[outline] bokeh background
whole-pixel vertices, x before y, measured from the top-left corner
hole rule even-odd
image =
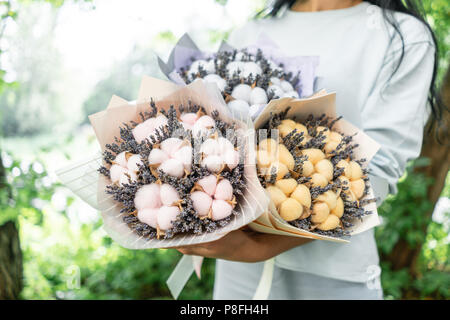
[[[173,45],[183,33],[188,32],[203,50],[215,50],[232,29],[242,25],[266,5],[265,0],[167,0],[163,1],[113,0],[0,0],[0,299],[170,299],[165,282],[181,255],[174,250],[156,250],[134,251],[121,248],[105,234],[99,214],[59,184],[53,172],[70,161],[85,158],[99,149],[86,116],[105,108],[113,93],[131,101],[135,99],[142,74],[163,77],[157,70],[156,55],[166,59]],[[433,135],[425,134],[422,157],[409,166],[408,171],[399,183],[399,194],[388,198],[379,210],[384,223],[375,230],[382,263],[382,283],[386,299],[450,299],[450,190],[448,137],[442,136],[443,145],[436,144]],[[450,0],[425,0],[424,5],[428,20],[436,32],[440,46],[441,58],[439,81],[445,99],[449,103],[450,83],[448,68],[450,41]],[[214,276],[214,260],[206,259],[201,280],[192,276],[180,299],[211,299]]]

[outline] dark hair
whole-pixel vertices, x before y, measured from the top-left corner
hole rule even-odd
[[[399,61],[391,75],[391,77],[396,73],[404,57],[404,39],[400,29],[399,25],[394,16],[394,12],[400,12],[411,15],[416,18],[424,24],[430,32],[436,49],[435,54],[434,66],[431,84],[428,96],[428,101],[431,108],[431,117],[428,128],[430,131],[437,125],[436,135],[438,132],[439,128],[442,124],[443,113],[446,109],[439,92],[436,81],[439,59],[439,52],[436,38],[432,29],[425,19],[424,10],[421,1],[407,0],[369,0],[368,2],[381,8],[385,19],[394,29],[394,36],[397,35],[400,37],[402,44],[402,49]],[[298,1],[294,0],[276,0],[271,7],[265,9],[258,13],[257,17],[274,17],[285,7],[290,8]]]

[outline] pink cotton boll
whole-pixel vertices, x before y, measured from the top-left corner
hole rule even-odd
[[[121,166],[126,168],[127,167],[126,152],[127,151],[123,151],[116,156],[114,160],[115,164],[117,164]]]
[[[223,155],[232,150],[234,150],[234,147],[232,143],[227,139],[223,137],[219,137],[217,140],[217,141],[219,148],[219,154],[222,155]]]
[[[155,209],[153,208],[144,208],[146,209],[138,210],[137,214],[137,218],[142,222],[156,229],[157,227],[157,215],[159,211],[159,208]]]
[[[160,164],[169,159],[169,157],[166,152],[162,151],[161,149],[155,148],[156,149],[152,149],[150,153],[148,158],[149,164]]]
[[[158,208],[162,205],[160,197],[160,188],[159,184],[154,183],[142,186],[136,193],[134,200],[135,207],[139,210],[146,208]]]
[[[239,152],[235,150],[229,150],[224,156],[224,160],[229,169],[233,170],[239,163]]]
[[[122,186],[125,184],[129,184],[132,182],[137,180],[137,175],[133,172],[128,170],[128,171],[123,173],[120,178],[119,183],[120,186]]]
[[[217,220],[221,220],[231,215],[232,213],[232,207],[230,204],[223,200],[213,200],[211,208],[212,208],[212,220],[217,221]]]
[[[213,196],[215,192],[217,183],[217,179],[216,176],[212,175],[209,175],[197,181],[197,183],[208,195]]]
[[[138,124],[132,131],[132,133],[135,139],[138,143],[140,143],[145,139],[147,138],[153,133],[154,129],[149,127],[145,122],[144,123]]]
[[[173,227],[173,226],[172,222],[176,220],[180,212],[179,208],[175,206],[163,206],[158,210],[157,217],[157,223],[160,229],[163,230],[167,230]]]
[[[166,116],[162,115],[158,115],[158,116],[154,118],[153,126],[154,130],[159,129],[162,127],[167,125],[168,124],[168,120]]]
[[[162,204],[168,206],[174,205],[176,202],[180,200],[180,198],[176,189],[172,186],[168,184],[162,184],[160,188],[160,196]]]
[[[211,155],[202,160],[202,166],[207,168],[210,171],[215,173],[219,172],[222,168],[223,167],[223,163],[221,157],[215,155]]]
[[[193,132],[195,136],[197,136],[199,132],[205,132],[210,129],[215,127],[215,123],[214,119],[209,116],[205,115],[203,116],[201,116],[195,123],[192,129]]]
[[[218,200],[232,200],[233,196],[233,189],[231,184],[228,179],[223,179],[218,183],[215,191],[214,198]]]
[[[163,151],[170,156],[168,157],[173,157],[173,154],[180,149],[181,145],[183,144],[183,140],[176,138],[169,138],[161,142],[160,148]]]
[[[213,155],[218,155],[220,151],[219,145],[217,140],[209,138],[204,141],[200,147],[200,152],[205,154],[206,156]]]
[[[199,216],[207,216],[211,207],[212,201],[213,201],[211,197],[207,194],[205,192],[199,191],[194,191],[190,196],[195,210]]]
[[[165,161],[157,168],[161,170],[167,174],[174,177],[181,178],[184,174],[184,168],[183,164],[180,160],[174,159],[169,159]]]
[[[189,172],[191,171],[192,159],[192,148],[189,146],[185,146],[183,147],[174,153],[173,158],[178,160],[182,162],[185,170],[187,170]]]
[[[113,183],[118,182],[119,182],[120,179],[123,173],[127,172],[127,169],[119,165],[115,164],[113,164],[110,169],[110,178]]]
[[[180,115],[180,120],[185,123],[191,125],[189,126],[193,126],[199,117],[197,113],[184,113]]]
[[[143,165],[142,159],[141,159],[140,155],[136,155],[133,155],[128,159],[127,166],[130,171],[135,172],[139,171],[139,169],[138,165]]]
[[[184,130],[189,131],[187,130],[192,130],[193,126],[194,125],[191,125],[185,122],[181,122],[182,127],[183,125]]]

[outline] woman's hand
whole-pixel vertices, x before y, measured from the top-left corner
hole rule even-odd
[[[312,240],[302,238],[269,234],[256,232],[247,228],[233,231],[221,238],[215,241],[194,245],[179,247],[175,248],[181,253],[189,255],[195,255],[212,258],[216,258],[235,261],[246,262],[257,262],[264,261],[292,248],[309,242]]]

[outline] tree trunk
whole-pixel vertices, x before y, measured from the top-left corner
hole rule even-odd
[[[449,147],[450,143],[450,139],[447,134],[450,121],[450,112],[443,110],[443,122],[444,126],[440,130],[442,142],[438,142],[433,132],[424,134],[421,156],[430,159],[430,165],[416,170],[421,172],[429,177],[433,178],[433,183],[429,188],[427,194],[428,199],[433,205],[433,209],[426,214],[431,218],[436,202],[438,201],[445,183],[446,177],[449,170],[450,160]],[[416,263],[421,251],[422,246],[411,248],[404,239],[400,239],[394,247],[392,251],[389,255],[386,260],[390,262],[393,270],[399,270],[404,268],[408,268],[412,276],[417,276]],[[450,69],[449,67],[444,78],[441,92],[445,106],[450,106]],[[423,231],[426,232],[428,225],[425,225]]]
[[[22,259],[22,254],[20,246],[19,235],[16,225],[13,221],[9,221],[0,226],[0,300],[9,299],[18,299],[23,286],[22,278],[23,274]],[[0,191],[9,190],[9,187],[6,182],[5,171],[2,162],[1,155],[0,157]]]
[[[22,256],[19,239],[18,231],[14,222],[10,221],[0,227],[0,300],[9,299],[18,299],[23,286],[22,279]]]

